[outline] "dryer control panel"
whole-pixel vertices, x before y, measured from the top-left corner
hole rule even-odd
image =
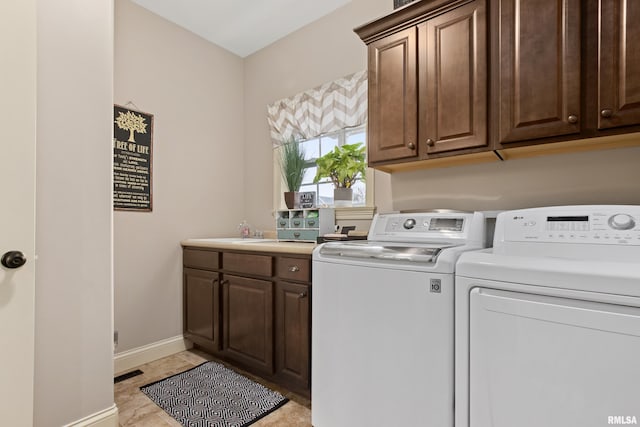
[[[534,241],[554,243],[610,244],[615,245],[640,245],[640,206],[590,205],[588,206],[565,206],[527,209],[504,212],[498,216],[496,227],[496,237],[506,242],[530,242]]]

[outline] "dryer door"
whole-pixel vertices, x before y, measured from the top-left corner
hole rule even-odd
[[[640,298],[635,307],[490,289],[475,288],[470,295],[470,427],[564,427],[568,426],[599,427],[621,421],[640,422],[640,358]]]

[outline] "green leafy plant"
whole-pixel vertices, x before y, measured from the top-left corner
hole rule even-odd
[[[280,149],[280,159],[279,163],[282,176],[288,189],[288,191],[295,192],[299,190],[307,167],[305,160],[305,151],[301,144],[293,138],[282,145]]]
[[[365,152],[366,148],[362,142],[351,144],[345,144],[341,146],[336,146],[332,151],[317,159],[317,172],[313,182],[316,183],[323,178],[329,178],[336,188],[351,188],[357,179],[364,179],[366,167],[365,158]]]

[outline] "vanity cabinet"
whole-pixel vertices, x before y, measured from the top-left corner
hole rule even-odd
[[[395,14],[355,30],[368,45],[369,88],[368,159],[370,165],[399,160],[417,160],[488,148],[486,125],[487,95],[486,0],[423,3],[416,8],[408,25]]]
[[[305,396],[310,396],[311,294],[311,256],[306,254],[272,253],[265,251],[250,251],[185,247],[183,253],[184,335],[198,347],[234,365],[286,387]]]
[[[199,250],[184,248],[183,253],[183,299],[184,303],[183,316],[183,328],[185,337],[210,352],[217,352],[220,348],[220,285],[218,269],[219,265],[219,252],[210,250]]]
[[[288,386],[304,394],[310,388],[311,312],[311,261],[307,258],[280,257],[278,261],[278,279],[276,283],[275,304],[275,366],[277,375]]]
[[[223,312],[223,351],[226,357],[263,374],[273,374],[273,269],[274,257],[269,255],[226,252],[222,252],[222,265],[224,272],[222,276]]]

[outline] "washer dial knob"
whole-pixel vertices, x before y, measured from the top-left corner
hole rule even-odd
[[[633,228],[636,224],[632,216],[625,214],[617,214],[610,217],[608,221],[609,225],[614,229],[619,230],[629,230]]]
[[[408,230],[411,229],[413,229],[416,224],[416,223],[415,219],[410,219],[412,218],[408,219],[404,222],[403,227]]]

